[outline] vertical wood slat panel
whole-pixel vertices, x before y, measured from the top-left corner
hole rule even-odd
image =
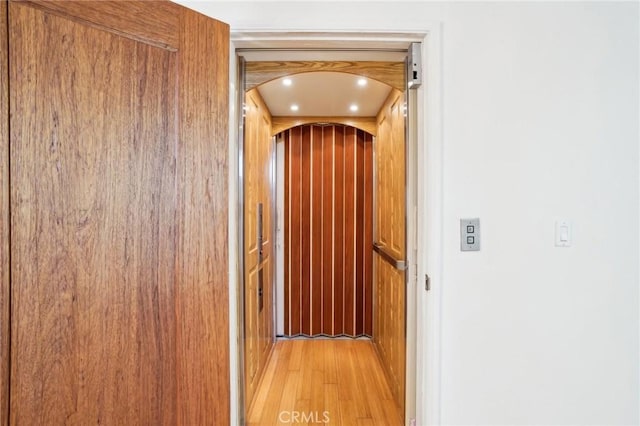
[[[9,388],[9,361],[10,327],[9,304],[10,295],[9,270],[9,183],[8,179],[9,155],[9,128],[8,123],[9,117],[8,90],[9,74],[8,76],[7,2],[3,0],[0,4],[0,133],[0,205],[2,206],[0,220],[0,425],[8,424]]]
[[[373,294],[374,290],[373,283],[373,257],[371,254],[371,244],[373,241],[373,207],[373,188],[374,181],[373,170],[373,138],[370,134],[366,134],[366,138],[364,158],[364,181],[363,185],[365,197],[364,222],[364,228],[365,236],[363,244],[364,256],[364,293],[364,333],[368,335],[373,335]]]
[[[323,272],[322,233],[324,221],[323,214],[323,172],[322,143],[323,127],[312,126],[312,151],[311,166],[312,179],[311,192],[312,196],[311,219],[311,245],[312,249],[311,262],[311,301],[310,305],[311,323],[310,335],[321,334],[323,307]]]
[[[302,175],[301,128],[294,128],[289,131],[290,137],[289,141],[290,145],[288,152],[290,152],[290,194],[291,198],[290,205],[290,240],[287,248],[290,254],[290,261],[291,279],[289,287],[290,295],[290,325],[291,323],[290,335],[296,335],[302,332],[301,324],[302,272],[301,238],[302,212],[302,190],[301,179]]]
[[[356,258],[355,254],[356,234],[355,230],[356,214],[355,202],[356,156],[357,143],[356,140],[356,129],[348,126],[345,130],[345,152],[344,201],[345,205],[344,210],[345,214],[344,219],[345,233],[344,276],[344,334],[354,334],[355,278],[355,262]]]
[[[364,268],[364,262],[365,256],[364,245],[365,231],[359,229],[356,233],[356,248],[355,252],[356,262],[356,277],[355,281],[356,285],[355,292],[355,330],[363,330],[364,322],[364,303],[365,299],[364,288],[364,280],[366,272]],[[356,224],[364,224],[364,209],[365,195],[364,188],[365,158],[364,153],[365,133],[358,130],[356,140],[354,145],[357,151],[356,156],[356,179],[357,183],[356,198]],[[368,250],[372,250],[369,246]]]
[[[373,232],[372,225],[372,136],[362,131],[344,125],[326,126],[304,125],[286,131],[285,144],[285,180],[287,184],[285,199],[286,220],[285,225],[285,251],[287,255],[285,267],[286,271],[301,270],[300,280],[296,280],[294,272],[285,276],[285,304],[285,314],[292,324],[300,322],[301,328],[284,326],[286,335],[372,335],[372,255],[371,248]],[[296,208],[294,199],[299,194],[301,208]],[[296,294],[302,302],[296,306]]]
[[[311,275],[311,238],[309,238],[311,231],[311,192],[310,188],[311,184],[311,126],[304,126],[302,130],[301,146],[302,156],[301,166],[302,170],[302,228],[301,232],[302,264],[302,274],[301,289],[302,299],[301,306],[302,332],[307,335],[311,334]]]
[[[322,151],[323,159],[322,168],[323,190],[323,207],[322,211],[323,223],[323,231],[322,242],[323,250],[322,265],[323,273],[322,277],[323,287],[323,320],[321,334],[333,335],[333,299],[334,249],[333,245],[334,221],[334,207],[333,186],[335,181],[333,168],[334,150],[334,127],[323,127],[323,140]]]
[[[285,153],[284,158],[284,223],[284,271],[283,270],[285,283],[289,283],[291,279],[290,270],[290,260],[289,241],[291,232],[289,223],[290,217],[290,193],[291,189],[290,182],[290,151],[291,147],[290,140],[290,132],[289,130],[282,133],[284,144]],[[291,332],[290,327],[290,309],[284,309],[284,334],[288,336]],[[290,285],[284,285],[284,298],[286,306],[290,306]]]
[[[345,278],[344,274],[345,256],[345,248],[344,225],[345,216],[344,205],[344,163],[345,141],[345,127],[341,126],[335,126],[335,151],[334,155],[335,169],[335,184],[334,201],[335,205],[334,256],[335,261],[334,272],[334,320],[333,335],[340,335],[344,333],[344,286]]]

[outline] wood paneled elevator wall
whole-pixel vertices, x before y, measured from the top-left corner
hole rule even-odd
[[[375,145],[375,164],[376,176],[375,180],[376,206],[374,226],[376,244],[394,259],[406,259],[405,235],[406,231],[405,222],[406,213],[405,200],[405,145],[404,93],[393,89],[377,116],[378,127]],[[374,344],[383,364],[395,400],[402,413],[404,413],[405,384],[406,328],[406,306],[405,271],[392,266],[384,257],[376,252],[374,261],[375,277],[375,299]]]
[[[284,334],[288,336],[305,335],[351,336],[372,335],[373,329],[372,247],[373,239],[373,136],[354,127],[342,125],[303,125],[287,130],[281,135],[285,145],[285,299]]]
[[[251,404],[275,339],[275,333],[273,319],[273,275],[274,261],[272,228],[272,193],[271,186],[274,174],[272,157],[274,150],[273,138],[271,134],[271,115],[257,89],[252,89],[246,93],[244,105],[245,123],[244,154],[244,248],[245,286],[244,290],[245,334],[245,389],[248,405]]]

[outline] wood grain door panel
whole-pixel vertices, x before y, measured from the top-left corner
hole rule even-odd
[[[9,404],[9,374],[10,340],[10,256],[9,235],[10,231],[9,172],[9,121],[9,90],[8,83],[9,79],[8,58],[8,33],[7,22],[8,3],[3,0],[0,4],[0,45],[4,47],[0,49],[0,196],[0,203],[2,207],[0,214],[0,425],[8,422],[7,416]]]
[[[229,421],[227,211],[228,26],[167,2],[9,2],[11,213],[11,424],[192,424],[204,421],[225,424]]]

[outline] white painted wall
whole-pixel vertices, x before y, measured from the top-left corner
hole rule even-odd
[[[637,3],[569,3],[283,2],[213,2],[188,3],[194,8],[231,24],[232,29],[280,29],[377,31],[422,28],[425,21],[442,21],[443,99],[444,244],[441,286],[442,300],[440,415],[442,424],[639,424],[639,283],[640,237],[639,214],[639,12]],[[460,217],[480,217],[483,237],[481,253],[460,253],[458,222]],[[575,227],[572,248],[554,248],[554,221],[558,218],[570,219]]]

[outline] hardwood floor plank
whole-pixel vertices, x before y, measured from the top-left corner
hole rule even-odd
[[[288,370],[300,370],[300,366],[302,361],[302,357],[304,344],[305,340],[294,340],[292,341],[283,341],[283,344],[287,344],[292,347],[291,352],[291,360],[288,366]]]
[[[334,383],[329,384],[323,384],[323,397],[324,401],[323,418],[324,420],[324,414],[325,412],[329,420],[329,424],[334,426],[338,426],[342,425],[340,414],[340,408],[338,396],[338,385]]]
[[[291,358],[292,346],[281,341],[278,341],[272,355],[272,359],[267,368],[267,372],[273,364],[275,374],[270,382],[264,381],[258,389],[258,396],[264,390],[267,396],[264,404],[258,416],[249,417],[252,423],[256,417],[259,425],[271,425],[276,424],[280,409],[280,403],[285,385],[287,375],[282,373],[288,370],[287,369],[289,362]],[[259,410],[258,406],[254,405],[251,414]]]
[[[286,372],[287,376],[281,398],[278,413],[275,424],[278,425],[285,425],[290,424],[290,417],[282,416],[282,411],[286,411],[290,412],[293,411],[296,405],[296,391],[300,377],[300,371],[290,370]],[[285,371],[280,371],[281,375],[285,373]]]
[[[250,426],[266,426],[294,424],[321,424],[352,426],[366,425],[397,426],[402,425],[400,414],[371,341],[367,340],[335,339],[296,339],[278,341],[262,382],[257,391],[256,402],[248,416]],[[325,424],[325,414],[329,421]]]

